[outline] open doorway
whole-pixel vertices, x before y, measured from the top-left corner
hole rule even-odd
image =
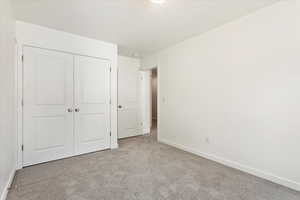
[[[151,129],[151,133],[156,134],[157,124],[157,68],[153,68],[151,71],[151,104],[151,118],[152,122]]]
[[[118,59],[118,139],[121,139],[136,136],[143,135],[143,127],[144,125],[143,120],[141,117],[141,107],[142,99],[139,98],[142,94],[140,88],[143,88],[142,81],[143,81],[140,70],[139,71],[140,65],[140,60],[136,58],[127,57],[123,56],[119,56]]]
[[[127,57],[123,56],[119,56],[118,59],[118,139],[122,139],[131,137],[135,136],[146,135],[154,136],[156,140],[157,132],[158,108],[158,68],[156,67],[149,69],[140,69],[140,60],[136,58]]]
[[[158,68],[157,67],[153,68],[144,70],[141,71],[142,77],[142,89],[141,93],[142,101],[141,99],[143,126],[143,134],[146,135],[153,136],[153,139],[157,140],[158,131],[159,111],[158,98],[159,100],[159,79]]]

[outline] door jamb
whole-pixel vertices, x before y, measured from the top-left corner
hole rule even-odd
[[[17,125],[16,130],[17,128],[17,151],[16,149],[17,159],[16,168],[19,169],[23,168],[23,147],[22,149],[23,143],[23,93],[23,48],[21,44],[17,43],[16,62],[15,72],[16,74],[15,85],[16,85],[15,89],[16,89],[15,93],[17,94],[16,104],[16,108],[17,114],[16,112],[17,118],[16,116]]]
[[[144,68],[139,69],[142,71],[150,71],[156,68],[157,70],[157,139],[159,142],[160,122],[160,96],[161,92],[160,83],[160,68],[158,63],[157,65],[151,66],[153,67],[149,67],[142,69]],[[151,108],[150,114],[151,116],[150,115],[151,122],[152,124],[152,110]],[[152,92],[151,89],[150,92]],[[150,102],[151,104],[153,103],[151,102]],[[151,100],[152,102],[152,97]],[[151,79],[150,80],[151,82]]]

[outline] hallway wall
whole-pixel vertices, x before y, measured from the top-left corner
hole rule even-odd
[[[300,153],[300,125],[299,121],[300,117],[300,56],[300,0],[289,0],[280,2],[210,31],[177,44],[143,59],[143,68],[159,65],[159,82],[160,92],[159,106],[160,110],[158,136],[160,141],[242,170],[292,188],[300,190],[300,161],[299,157]]]
[[[6,190],[9,182],[15,170],[16,164],[16,143],[15,120],[15,89],[14,85],[15,77],[14,71],[15,37],[15,24],[11,7],[11,0],[0,0],[0,93],[1,91],[0,100],[0,200],[4,200],[7,191]]]

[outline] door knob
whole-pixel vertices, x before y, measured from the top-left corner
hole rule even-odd
[[[79,112],[80,110],[81,109],[77,108],[76,107],[75,112]]]
[[[67,112],[71,113],[72,111],[73,113],[73,109],[69,108],[68,107]]]
[[[121,109],[123,107],[120,105],[117,107]]]

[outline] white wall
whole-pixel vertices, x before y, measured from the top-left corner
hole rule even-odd
[[[15,111],[14,106],[15,101],[14,94],[15,90],[14,85],[14,65],[15,43],[14,22],[12,13],[11,9],[10,0],[0,0],[0,94],[1,92],[0,99],[0,200],[4,200],[6,196],[7,192],[7,188],[12,177],[16,166],[16,145],[15,122]]]
[[[300,63],[300,0],[286,0],[256,12],[250,15],[201,35],[190,39],[157,53],[151,57],[144,59],[144,67],[148,68],[149,63],[157,62],[159,68],[160,100],[159,98],[160,115],[159,119],[160,129],[159,140],[226,164],[290,187],[300,190]]]
[[[153,54],[146,56],[141,59],[141,69],[143,70],[147,70],[152,69],[158,66],[159,62],[159,53],[153,53]]]

